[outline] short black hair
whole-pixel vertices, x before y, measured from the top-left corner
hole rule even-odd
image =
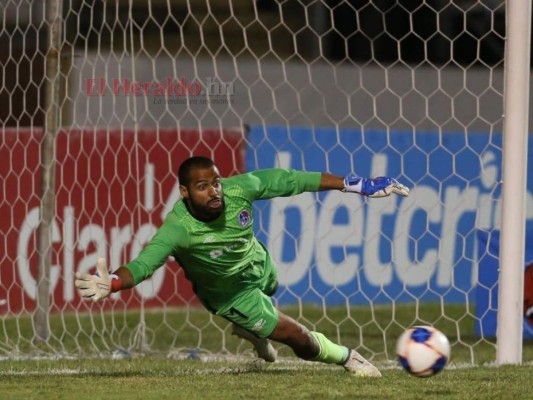
[[[200,168],[204,169],[213,167],[215,165],[214,161],[207,157],[201,156],[193,156],[182,163],[179,168],[178,173],[178,179],[180,185],[188,186],[190,182],[190,171],[193,169]]]

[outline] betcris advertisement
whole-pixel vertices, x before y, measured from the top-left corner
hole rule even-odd
[[[412,189],[408,198],[393,196],[380,199],[370,199],[362,196],[334,191],[301,194],[297,196],[255,202],[256,235],[269,249],[279,272],[280,289],[275,297],[279,304],[297,303],[298,299],[304,302],[331,305],[347,304],[362,305],[397,302],[440,301],[463,303],[475,300],[475,288],[478,278],[478,230],[491,231],[499,226],[501,181],[502,138],[500,134],[477,134],[364,130],[347,130],[268,126],[251,126],[247,139],[249,145],[246,156],[247,170],[277,167],[324,172],[342,176],[352,173],[365,177],[386,176],[394,177]],[[531,180],[529,176],[528,204],[532,204]]]

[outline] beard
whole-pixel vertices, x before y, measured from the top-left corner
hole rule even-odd
[[[218,218],[224,211],[225,207],[225,203],[223,197],[212,199],[205,204],[199,203],[194,201],[189,198],[186,202],[187,207],[190,213],[196,218],[202,221],[208,222]]]

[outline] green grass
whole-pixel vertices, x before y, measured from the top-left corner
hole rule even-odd
[[[93,400],[136,399],[151,400],[174,399],[277,399],[481,399],[530,399],[531,366],[482,367],[457,369],[449,368],[433,378],[414,378],[397,368],[384,369],[382,378],[355,378],[343,372],[341,368],[311,364],[280,363],[270,364],[187,361],[177,361],[164,358],[149,357],[124,360],[95,359],[42,361],[0,361],[0,391],[2,399],[60,399]]]
[[[146,310],[143,325],[139,312],[115,309],[114,313],[104,312],[96,305],[90,313],[54,315],[50,320],[51,335],[48,341],[35,341],[30,317],[1,317],[0,329],[0,399],[144,399],[307,399],[351,398],[370,399],[511,399],[532,398],[528,392],[533,356],[533,342],[524,342],[523,359],[528,365],[497,367],[491,366],[496,356],[494,338],[480,338],[474,335],[475,314],[464,305],[420,304],[415,305],[360,307],[290,307],[282,309],[310,328],[322,332],[335,341],[354,347],[380,367],[384,376],[380,379],[364,379],[351,377],[339,367],[298,361],[286,346],[278,346],[280,361],[270,364],[255,361],[248,343],[231,336],[228,322],[201,309]],[[446,333],[452,345],[451,363],[440,375],[425,379],[412,377],[398,367],[394,353],[395,340],[406,327],[415,324],[434,325]],[[187,359],[193,354],[197,360]]]

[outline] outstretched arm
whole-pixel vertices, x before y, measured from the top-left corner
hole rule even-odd
[[[355,193],[370,197],[386,197],[393,193],[406,197],[410,191],[407,187],[399,183],[396,179],[385,177],[365,178],[354,175],[349,175],[344,178],[323,172],[307,172],[291,169],[273,168],[269,169],[259,170],[227,179],[246,179],[238,183],[247,191],[250,200],[263,200],[278,197],[291,196],[306,192],[312,192],[330,190],[338,190]]]
[[[344,188],[344,178],[332,175],[328,173],[322,173],[321,176],[320,184],[319,189],[320,191],[329,190],[343,190]]]
[[[145,279],[149,278],[156,270],[164,264],[168,256],[172,253],[174,236],[180,241],[180,236],[175,234],[177,230],[171,214],[156,233],[149,243],[134,260],[124,266],[121,266],[112,273],[108,272],[108,268],[105,258],[99,258],[97,262],[97,272],[93,275],[77,271],[76,276],[75,285],[79,292],[81,298],[89,298],[95,301],[100,301],[108,297],[111,293],[126,289],[130,289]]]
[[[410,189],[403,185],[393,178],[384,177],[370,178],[364,178],[354,175],[350,175],[344,178],[336,176],[326,173],[322,173],[320,183],[319,190],[341,190],[345,192],[351,192],[356,193],[370,197],[386,197],[393,193],[402,196],[408,196]]]

